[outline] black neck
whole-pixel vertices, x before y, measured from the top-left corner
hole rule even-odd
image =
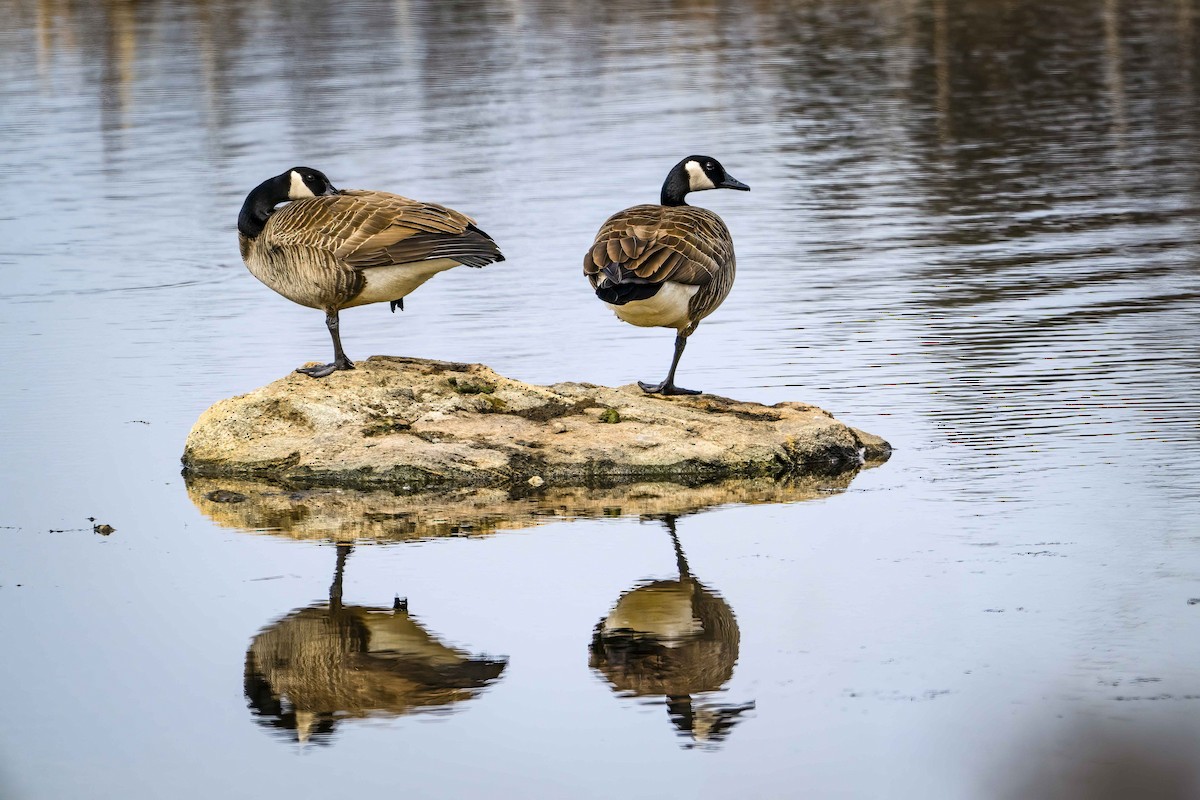
[[[687,205],[684,198],[690,190],[690,183],[687,173],[680,165],[670,171],[663,185],[660,196],[660,204],[666,206],[680,206]]]
[[[256,238],[262,231],[268,218],[278,204],[289,200],[290,177],[286,174],[266,180],[249,193],[241,209],[238,220],[238,228],[240,233],[250,239]]]

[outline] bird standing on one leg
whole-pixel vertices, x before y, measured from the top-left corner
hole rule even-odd
[[[380,301],[403,309],[403,298],[437,273],[460,265],[478,267],[505,260],[495,242],[468,217],[452,209],[383,192],[364,190],[337,191],[323,173],[312,168],[296,167],[261,183],[247,197],[237,220],[241,254],[249,271],[267,286],[296,303],[323,310],[334,347],[333,363],[296,370],[316,378],[354,367],[342,348],[339,330],[339,310]]]
[[[666,379],[657,384],[638,383],[646,393],[699,394],[698,390],[683,389],[674,384],[675,372],[688,338],[701,320],[714,311],[727,296],[735,277],[735,261],[732,238],[722,219],[712,211],[687,205],[684,198],[691,191],[721,188],[748,191],[750,187],[728,175],[721,164],[713,158],[693,154],[672,167],[662,187],[660,205],[638,205],[616,213],[602,225],[584,261],[584,271],[596,293],[621,320],[643,327],[668,327],[677,330],[674,354]]]

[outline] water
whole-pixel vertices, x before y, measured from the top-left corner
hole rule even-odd
[[[1184,1],[665,3],[68,3],[0,2],[0,253],[4,390],[0,397],[0,630],[6,723],[0,731],[0,797],[203,797],[398,791],[415,797],[528,796],[964,797],[1195,796],[1200,598],[1200,272],[1197,5]],[[482,363],[528,382],[659,380],[670,358],[670,333],[623,326],[590,297],[579,267],[596,228],[613,210],[654,199],[668,167],[687,153],[713,154],[753,191],[698,194],[734,231],[740,272],[732,295],[690,340],[679,382],[750,401],[811,401],[897,447],[887,465],[786,497],[745,490],[661,499],[570,497],[549,508],[467,497],[468,510],[403,506],[393,497],[278,495],[269,510],[208,503],[178,475],[187,429],[206,406],[330,354],[320,314],[278,299],[244,272],[234,241],[236,211],[251,186],[295,163],[320,167],[340,186],[378,188],[445,203],[472,215],[505,249],[505,264],[442,274],[409,298],[402,314],[375,305],[343,314],[343,339],[351,358],[386,352]],[[604,621],[635,613],[668,615],[682,594],[702,596],[721,635],[691,645],[605,636]],[[705,673],[689,685],[652,684],[644,667],[656,654]],[[297,666],[264,676],[267,651]],[[324,696],[302,676],[327,674]]]

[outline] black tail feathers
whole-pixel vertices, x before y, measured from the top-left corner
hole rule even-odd
[[[600,284],[595,290],[598,297],[605,302],[614,305],[622,305],[634,301],[647,299],[657,294],[662,285],[640,277],[635,272],[626,269],[618,263],[609,263],[600,270]]]
[[[647,299],[656,295],[661,288],[661,284],[637,283],[606,284],[595,290],[597,297],[603,301],[612,305],[622,305],[634,301]]]

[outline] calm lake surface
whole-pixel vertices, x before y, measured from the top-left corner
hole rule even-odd
[[[0,642],[0,798],[312,797],[339,794],[435,798],[779,797],[915,798],[1200,797],[1200,8],[1189,0],[876,0],[772,2],[95,2],[0,0],[0,356]],[[598,513],[535,518],[480,501],[487,523],[456,524],[432,504],[391,523],[344,494],[280,496],[275,510],[204,504],[179,473],[188,428],[212,402],[253,389],[330,352],[321,314],[280,299],[246,273],[236,250],[235,216],[248,189],[294,164],[318,166],[340,187],[381,188],[471,213],[505,250],[506,263],[443,274],[409,297],[403,314],[372,305],[342,314],[342,338],[352,359],[387,353],[481,363],[530,382],[660,380],[670,358],[671,332],[622,325],[594,298],[581,274],[582,257],[601,221],[619,208],[655,200],[668,167],[690,152],[713,155],[754,190],[692,196],[724,217],[737,242],[739,274],[732,295],[690,340],[679,383],[750,401],[809,401],[894,444],[891,461],[790,503],[746,503],[716,490],[664,520],[632,500],[597,500]],[[690,597],[714,633],[688,644],[606,640],[602,622],[672,608]],[[673,657],[684,665],[674,678],[654,671]],[[363,519],[384,523],[362,542]]]

